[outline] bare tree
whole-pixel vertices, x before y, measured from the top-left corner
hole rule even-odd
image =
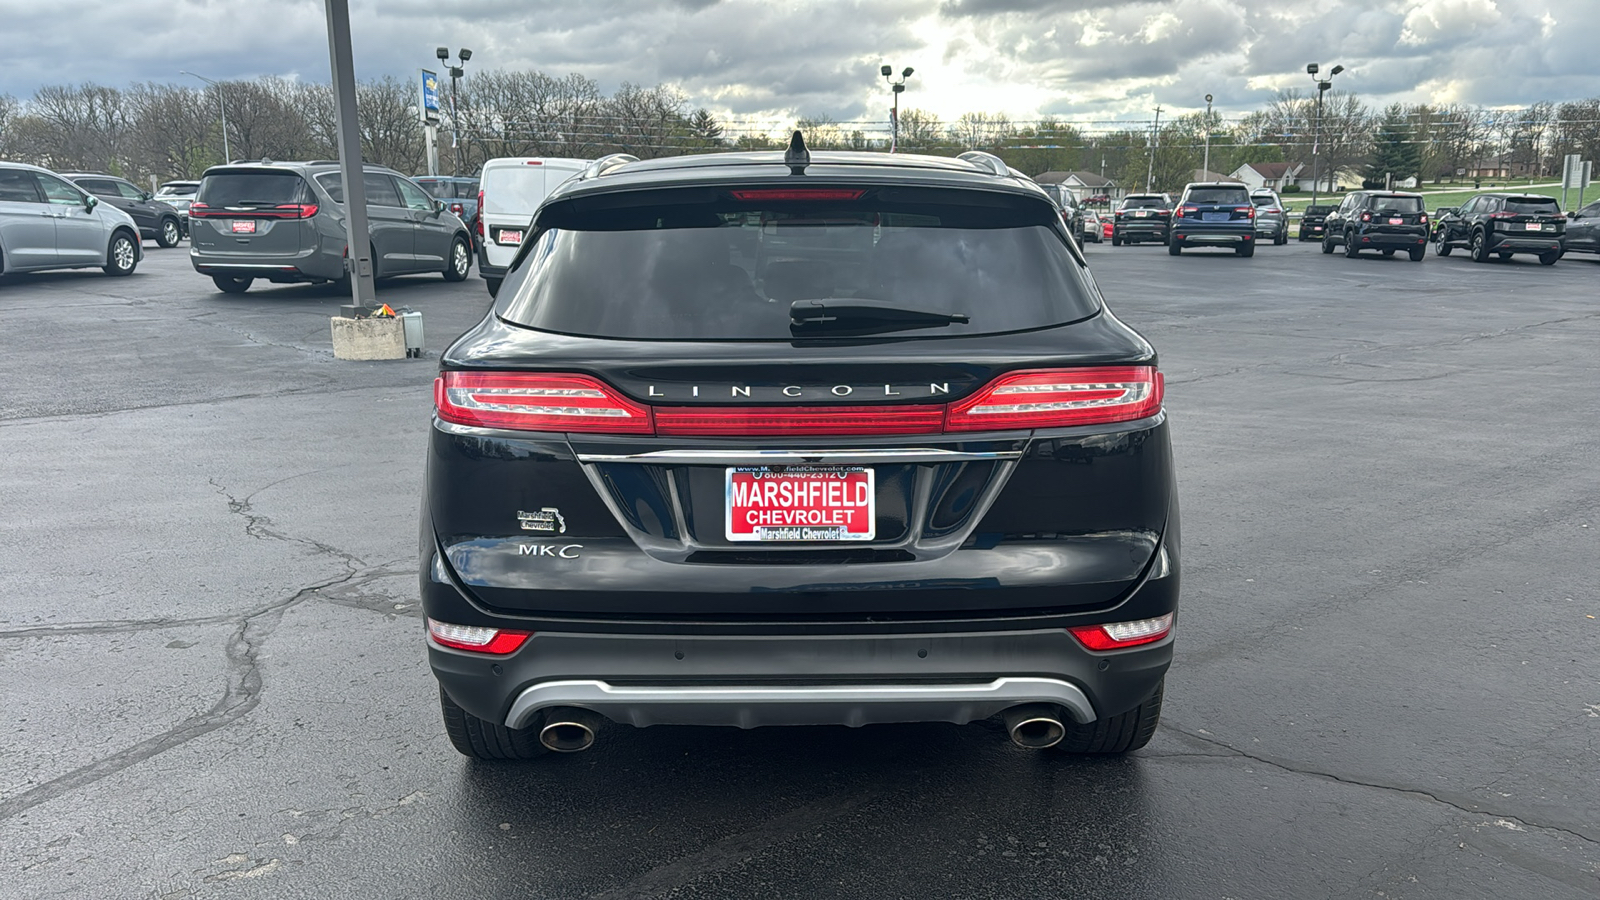
[[[210,165],[222,161],[221,126],[216,106],[209,102],[205,92],[185,87],[148,83],[134,86],[127,93],[133,121],[130,144],[131,168],[141,175],[155,175],[159,177],[196,178]]]

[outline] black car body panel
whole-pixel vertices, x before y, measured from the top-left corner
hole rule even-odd
[[[1155,369],[1155,349],[1106,308],[1055,205],[1032,183],[952,159],[819,152],[797,176],[774,154],[724,154],[633,163],[561,186],[543,204],[491,313],[442,354],[421,521],[421,597],[429,621],[534,634],[517,652],[492,659],[430,639],[429,660],[449,699],[473,716],[516,730],[550,705],[530,697],[572,680],[648,686],[677,698],[718,685],[880,685],[1042,678],[1083,694],[1082,721],[1125,713],[1151,696],[1171,660],[1171,636],[1109,653],[1084,646],[1064,628],[1168,617],[1177,610],[1180,546],[1168,421],[1158,402],[1131,418],[1076,424],[957,428],[955,414],[1010,380]],[[749,470],[798,473],[871,470],[872,532],[849,540],[735,538],[735,474]],[[456,385],[483,378],[562,379],[571,376],[650,418],[631,433],[532,430],[458,419]],[[1011,701],[883,707],[747,702],[688,710],[665,701],[589,704],[619,721],[752,725],[983,718]],[[919,315],[953,320],[852,327],[846,322],[910,277],[901,257],[983,285],[999,277],[988,300],[918,288]],[[1071,295],[1017,320],[996,309],[1036,290],[1032,265],[1004,266],[1012,246],[1043,251],[1060,277],[1043,290]],[[578,256],[621,247],[591,278],[621,277],[598,301],[561,272],[587,272]],[[652,246],[693,254],[702,240],[723,249],[685,271],[651,259]],[[792,413],[823,418],[861,413],[876,423],[853,431],[830,423],[781,432]],[[813,332],[797,317],[812,302],[840,310],[839,333]],[[948,261],[946,238],[967,235],[1000,249]],[[671,431],[727,414],[743,424],[729,430]],[[670,290],[683,282],[692,301],[678,310]],[[838,196],[814,207],[787,192]],[[931,414],[900,434],[883,424]],[[633,315],[608,315],[604,296]],[[653,265],[673,278],[652,282]]]
[[[1568,214],[1569,220],[1566,228],[1565,252],[1600,253],[1600,201],[1596,201]]]
[[[1506,259],[1515,253],[1537,255],[1543,264],[1554,264],[1565,251],[1567,222],[1554,198],[1539,194],[1485,193],[1473,197],[1456,212],[1443,218],[1433,236],[1435,251],[1442,256],[1459,247],[1467,249],[1475,261],[1484,262],[1493,254]]]
[[[1323,240],[1324,250],[1330,252],[1333,246],[1344,245],[1348,257],[1367,250],[1377,250],[1391,254],[1404,250],[1416,261],[1423,259],[1430,230],[1429,218],[1421,194],[1386,191],[1356,191],[1347,194],[1341,204],[1326,219]]]

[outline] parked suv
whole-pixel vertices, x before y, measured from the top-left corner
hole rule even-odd
[[[1535,254],[1543,265],[1553,265],[1565,251],[1566,222],[1555,199],[1549,196],[1533,194],[1487,193],[1472,197],[1457,213],[1445,217],[1434,237],[1434,246],[1437,256],[1448,256],[1454,247],[1465,246],[1474,262],[1486,262],[1492,254],[1504,260],[1517,253]]]
[[[460,752],[485,759],[587,749],[604,723],[752,726],[978,720],[1000,714],[1020,745],[1114,754],[1143,747],[1155,729],[1172,652],[1180,560],[1173,466],[1155,349],[1107,309],[1051,198],[989,153],[950,158],[870,153],[807,153],[797,132],[788,152],[602,159],[554,190],[538,211],[490,313],[443,353],[429,438],[419,584],[446,732]]]
[[[1429,230],[1429,220],[1421,194],[1378,191],[1355,191],[1346,195],[1341,203],[1326,219],[1322,247],[1323,254],[1331,254],[1335,246],[1342,244],[1346,257],[1355,258],[1363,250],[1380,250],[1385,257],[1392,256],[1398,251],[1406,251],[1412,261],[1421,261],[1425,256]]]
[[[1040,185],[1057,205],[1068,231],[1081,248],[1084,238],[1084,213],[1072,192],[1060,184]]]
[[[142,245],[132,217],[51,171],[27,164],[0,162],[0,274],[53,269],[99,267],[109,275],[124,276],[133,274],[142,256]]]
[[[131,216],[143,238],[154,239],[162,249],[175,247],[183,237],[182,218],[177,209],[124,179],[112,176],[86,173],[72,173],[61,176]]]
[[[274,283],[335,282],[346,279],[348,250],[344,218],[342,177],[338,162],[286,163],[264,161],[217,166],[207,170],[191,208],[191,260],[197,272],[211,276],[219,291],[242,294],[258,277]],[[363,177],[375,278],[422,272],[442,272],[447,281],[465,280],[471,265],[470,238],[463,222],[411,181],[383,167],[366,166]]]
[[[1124,198],[1114,212],[1112,235],[1113,246],[1142,241],[1167,242],[1172,211],[1172,203],[1169,195],[1163,194],[1131,194]]]
[[[1299,226],[1297,239],[1301,241],[1316,240],[1320,241],[1325,231],[1325,221],[1328,213],[1334,211],[1337,207],[1333,205],[1317,205],[1307,205],[1302,215]]]
[[[1567,214],[1570,221],[1566,227],[1564,252],[1575,252],[1600,253],[1600,199]]]
[[[154,198],[171,205],[178,213],[184,236],[188,236],[188,211],[200,184],[199,180],[179,180],[160,183]]]
[[[1276,192],[1265,189],[1258,189],[1250,193],[1250,201],[1256,208],[1254,219],[1256,236],[1258,240],[1264,237],[1271,240],[1274,245],[1283,245],[1288,243],[1288,214],[1280,197]]]
[[[1183,249],[1204,246],[1230,248],[1240,257],[1254,256],[1256,232],[1255,224],[1256,208],[1244,184],[1228,182],[1189,183],[1185,188],[1172,215],[1172,234],[1168,246],[1170,255],[1179,256]]]
[[[476,253],[477,234],[481,233],[478,217],[480,190],[480,181],[476,178],[445,176],[418,176],[413,180],[433,197],[444,202],[447,208],[467,225],[470,234],[474,238],[473,249]]]

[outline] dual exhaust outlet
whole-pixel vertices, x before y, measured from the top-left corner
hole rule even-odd
[[[1013,707],[1003,712],[1003,720],[1009,737],[1017,746],[1030,749],[1045,749],[1060,743],[1067,734],[1059,707],[1040,703]],[[572,753],[584,751],[593,746],[602,720],[598,714],[587,709],[558,707],[549,710],[539,733],[540,744],[553,752]]]

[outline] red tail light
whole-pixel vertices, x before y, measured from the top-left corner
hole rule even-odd
[[[946,409],[943,405],[907,406],[790,407],[658,407],[654,409],[657,435],[739,436],[778,436],[812,434],[845,435],[890,434],[937,434],[943,429]]]
[[[1373,219],[1370,212],[1363,212],[1360,218],[1360,221],[1365,222],[1369,222]]]
[[[192,203],[189,208],[189,213],[191,217],[198,218],[203,218],[221,214],[221,210],[214,210],[206,204],[197,201]]]
[[[1094,651],[1117,650],[1156,642],[1166,637],[1171,631],[1174,618],[1173,612],[1149,619],[1097,625],[1071,627],[1069,631],[1087,648]]]
[[[1512,218],[1518,214],[1511,212],[1496,212],[1488,215],[1487,218],[1492,219],[1499,219]]]
[[[1194,206],[1185,206],[1178,212],[1178,217],[1185,217],[1192,213],[1198,213],[1199,211],[1198,207]]]
[[[453,202],[449,204],[449,211],[454,214],[459,216],[464,214],[464,205],[459,202]]]
[[[1419,224],[1427,224],[1429,220],[1427,214],[1424,213],[1419,216]]]
[[[200,218],[217,217],[244,218],[307,219],[316,215],[319,208],[316,204],[283,204],[273,207],[265,207],[235,210],[220,208],[214,208],[202,203],[195,203],[190,205],[190,216]]]
[[[1108,423],[1133,420],[1153,415],[1161,409],[1164,384],[1161,374],[1150,366],[1118,366],[1075,369],[1014,372],[999,378],[973,396],[949,406],[945,431],[975,431],[1053,427]]]
[[[478,204],[478,211],[474,216],[476,232],[480,238],[484,238],[484,229],[482,217],[484,206],[484,192],[480,189],[477,196]]]
[[[463,425],[536,431],[596,433],[650,434],[654,431],[650,409],[627,398],[595,378],[579,375],[496,372],[450,372],[443,373],[435,382],[436,412],[442,420]]]
[[[516,651],[532,636],[532,632],[516,631],[479,626],[466,626],[441,622],[428,618],[427,624],[430,637],[438,644],[453,649],[495,655],[505,655]]]
[[[1234,211],[1238,213],[1243,213],[1245,218],[1252,219],[1255,217],[1255,208],[1252,206],[1247,206],[1243,207],[1237,207]]]

